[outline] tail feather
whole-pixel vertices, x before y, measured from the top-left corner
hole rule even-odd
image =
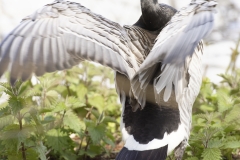
[[[167,157],[168,145],[165,146],[157,149],[151,150],[139,151],[133,150],[129,150],[125,147],[122,148],[122,149],[117,156],[115,160],[166,160]]]

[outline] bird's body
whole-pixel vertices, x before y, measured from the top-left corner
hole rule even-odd
[[[201,70],[202,44],[201,39],[209,33],[212,27],[213,21],[213,9],[216,5],[215,0],[193,0],[189,5],[178,12],[173,8],[164,4],[160,4],[155,0],[141,0],[142,14],[140,18],[134,25],[121,27],[120,25],[92,12],[86,8],[77,3],[59,0],[45,6],[23,20],[20,25],[9,34],[3,41],[0,46],[0,77],[8,68],[10,71],[11,84],[19,78],[23,80],[30,78],[32,73],[40,76],[47,72],[66,69],[78,64],[81,60],[90,60],[110,67],[116,71],[115,76],[116,89],[119,95],[122,106],[122,112],[121,129],[125,143],[124,147],[118,155],[117,160],[125,160],[166,159],[167,154],[176,149],[177,159],[181,158],[189,137],[191,125],[191,116],[192,106],[199,91],[201,84]]]

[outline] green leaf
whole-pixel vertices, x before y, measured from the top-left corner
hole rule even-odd
[[[105,134],[105,127],[101,126],[103,125],[99,125],[95,127],[90,127],[88,128],[89,134],[94,144],[98,144]]]
[[[56,91],[52,90],[51,90],[47,92],[46,95],[45,104],[46,106],[50,106],[54,104],[54,102],[55,104],[58,99],[59,95]]]
[[[31,148],[27,148],[25,151],[26,160],[38,160],[38,155],[35,150]],[[11,152],[9,152],[8,155],[8,160],[22,160],[23,158],[22,152],[17,152],[19,153],[14,154]]]
[[[104,117],[105,116],[104,111],[103,111],[98,118],[98,119],[97,123],[101,123],[103,121]]]
[[[69,137],[65,132],[64,134],[61,130],[57,129],[59,130],[55,129],[53,129],[48,131],[46,137],[48,147],[49,146],[57,152],[58,150],[58,152],[62,152],[64,149],[68,147],[70,138]]]
[[[66,160],[77,160],[77,155],[75,153],[63,152],[62,151],[61,156]]]
[[[85,105],[85,103],[82,103],[79,99],[79,98],[74,97],[70,96],[72,97],[67,97],[65,103],[66,106],[73,109],[80,107],[86,106]]]
[[[107,144],[112,145],[110,146],[115,146],[115,144],[110,138],[104,137],[101,139]]]
[[[220,149],[216,148],[208,148],[204,149],[204,150],[201,157],[203,157],[203,160],[221,160],[221,153]]]
[[[214,111],[214,108],[212,106],[203,104],[203,105],[200,106],[200,109],[204,111],[211,111],[209,112]]]
[[[84,108],[88,111],[91,111],[91,114],[95,116],[95,118],[97,118],[101,115],[100,114],[98,110],[93,108],[94,109],[90,108]]]
[[[35,148],[39,155],[39,158],[42,160],[47,160],[46,154],[47,150],[47,148],[43,145],[42,141],[38,141],[40,142],[37,142],[37,144]]]
[[[24,125],[21,131],[19,125],[13,124],[4,128],[4,130],[1,134],[1,136],[2,144],[5,145],[6,148],[12,151],[18,152],[17,151],[19,150],[21,142],[25,142],[26,139],[30,137],[31,132],[35,131],[33,130],[35,129],[31,126],[28,126]]]
[[[76,114],[71,111],[67,111],[65,114],[63,122],[64,124],[65,125],[77,132],[80,132],[83,127],[82,123]]]
[[[103,124],[96,125],[95,122],[94,122],[90,120],[84,119],[85,122],[87,127],[88,132],[93,142],[93,144],[98,144],[103,137],[104,137],[106,128]]]
[[[97,94],[92,94],[94,95],[89,96],[89,100],[88,101],[90,105],[96,107],[99,111],[100,113],[103,112],[104,107],[105,103],[105,101],[103,97],[101,95]]]
[[[232,98],[228,95],[227,91],[222,89],[223,90],[219,90],[217,94],[218,94],[218,110],[219,112],[223,112],[231,108],[232,108],[233,104],[233,102]]]
[[[103,149],[99,146],[95,145],[89,145],[91,146],[87,149],[89,150],[84,151],[86,152],[84,153],[92,158],[96,157],[97,155],[101,154],[102,150]]]
[[[239,148],[240,148],[240,141],[229,141],[224,144],[224,148],[231,148],[235,149],[236,147],[236,149]]]
[[[62,102],[60,103],[58,103],[55,107],[52,112],[56,112],[54,113],[64,111],[66,110],[66,107],[64,103]]]
[[[14,117],[11,115],[6,115],[8,116],[4,116],[0,118],[0,130],[5,127],[9,125],[13,124],[14,120]]]
[[[30,148],[29,147],[26,151],[26,159],[29,160],[38,160],[38,154],[34,149]]]
[[[22,159],[22,155],[21,152],[19,152],[14,154],[10,152],[9,154],[8,152],[8,160],[21,160]]]
[[[5,89],[4,92],[10,96],[12,97],[15,96],[12,89],[11,85],[8,83],[1,83],[0,81],[0,86],[1,86]]]
[[[43,121],[40,123],[44,124],[51,123],[49,122],[54,122],[56,118],[54,116],[50,115],[46,116],[45,116]]]
[[[77,95],[80,101],[81,99],[81,101],[85,100],[85,95],[87,94],[88,90],[84,84],[79,84],[77,87],[77,89],[75,85],[74,86],[72,85],[71,84],[70,88],[77,91]]]
[[[108,122],[114,123],[118,123],[116,119],[108,116],[105,116],[103,120],[103,123],[110,123]]]
[[[240,118],[240,107],[238,106],[234,106],[234,108],[230,111],[229,112],[226,116],[225,119],[226,122],[229,123],[234,121],[238,121]]]
[[[223,144],[222,140],[215,139],[211,139],[208,143],[208,148],[219,148],[223,146]]]
[[[196,157],[189,157],[191,158],[187,158],[186,160],[200,160]]]
[[[13,96],[15,97],[10,97],[8,101],[9,105],[11,108],[14,115],[15,115],[22,109],[23,109],[24,106],[26,106],[26,102],[24,98],[18,97]]]

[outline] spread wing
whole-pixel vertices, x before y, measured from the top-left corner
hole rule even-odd
[[[31,15],[25,18],[3,41],[0,45],[0,77],[7,70],[9,69],[12,84],[19,78],[26,80],[34,73],[38,76],[42,75],[46,72],[50,72],[67,69],[77,64],[82,60],[88,60],[100,63],[122,73],[129,77],[132,76],[139,64],[137,63],[135,55],[131,51],[129,44],[129,39],[125,30],[125,29],[118,24],[106,19],[99,15],[92,13],[91,11],[77,3],[59,0],[51,4],[49,4],[41,8]]]
[[[216,5],[216,2],[212,1],[196,1],[198,2],[193,2],[187,7],[182,9],[172,17],[171,21],[167,25],[161,32],[158,37],[153,48],[148,56],[141,66],[132,80],[132,87],[133,93],[140,104],[144,107],[145,103],[145,96],[146,98],[145,90],[150,83],[152,83],[154,87],[155,95],[156,102],[160,103],[161,100],[167,101],[173,97],[176,97],[177,102],[182,94],[185,87],[187,87],[189,79],[188,70],[189,63],[193,54],[198,50],[202,49],[201,39],[205,37],[211,30],[213,25],[213,9]],[[199,63],[194,65],[200,65]],[[174,90],[176,92],[171,92]],[[163,95],[162,97],[159,95]]]

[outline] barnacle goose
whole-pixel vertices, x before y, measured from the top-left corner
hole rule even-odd
[[[34,72],[38,77],[47,72],[71,68],[83,60],[93,61],[112,68],[115,72],[116,89],[119,95],[122,105],[121,129],[125,145],[116,158],[118,160],[164,160],[171,151],[175,150],[176,159],[181,159],[189,137],[191,125],[191,115],[192,107],[201,85],[201,79],[202,39],[211,31],[214,19],[213,14],[216,4],[216,0],[192,0],[189,5],[177,12],[173,7],[163,4],[159,4],[157,0],[141,0],[142,15],[134,25],[122,27],[118,24],[92,12],[80,4],[74,2],[59,0],[46,5],[24,19],[2,42],[0,46],[0,77],[5,71],[10,70],[10,80],[12,84],[18,79],[27,80]]]

